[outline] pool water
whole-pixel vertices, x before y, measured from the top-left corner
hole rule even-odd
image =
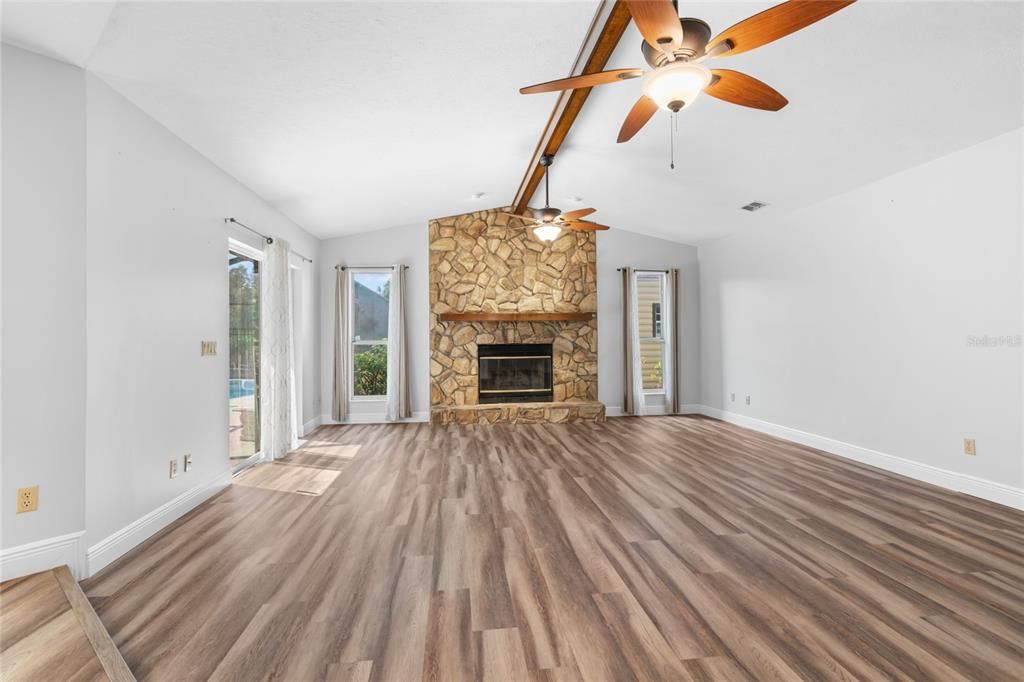
[[[255,379],[229,379],[229,399],[251,396],[255,394]]]

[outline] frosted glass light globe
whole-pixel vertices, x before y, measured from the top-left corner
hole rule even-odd
[[[643,89],[645,95],[650,98],[661,108],[672,111],[677,111],[683,107],[692,104],[711,80],[710,70],[702,64],[690,62],[676,61],[650,71],[644,76]]]
[[[533,230],[535,236],[542,241],[549,242],[554,241],[559,235],[561,231],[561,227],[550,223],[546,223],[537,227]]]

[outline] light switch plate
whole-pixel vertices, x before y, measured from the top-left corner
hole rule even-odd
[[[215,356],[217,353],[217,342],[213,340],[202,340],[201,343],[201,356]]]

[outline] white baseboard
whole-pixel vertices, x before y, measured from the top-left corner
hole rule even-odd
[[[703,406],[696,404],[682,404],[676,414],[680,415],[691,414],[698,414],[702,413]],[[622,406],[606,406],[606,417],[613,418],[627,416],[632,416],[623,412]],[[663,405],[653,405],[648,407],[644,416],[661,416],[669,413],[666,412]]]
[[[308,421],[303,425],[302,434],[303,437],[307,435],[317,428],[322,424],[322,417],[316,417],[313,419]]]
[[[350,414],[346,420],[340,421],[336,421],[329,415],[322,415],[320,419],[321,424],[326,425],[353,424],[372,424],[395,423],[421,423],[430,421],[429,412],[414,412],[410,418],[404,419],[397,422],[392,422],[386,419],[383,412],[379,413]]]
[[[1024,490],[967,474],[951,471],[894,455],[873,450],[849,443],[708,406],[700,406],[700,413],[734,424],[814,448],[917,480],[967,494],[1011,507],[1024,510]]]
[[[87,565],[87,577],[93,576],[109,564],[229,485],[233,474],[229,470],[219,474],[209,481],[197,485],[88,548],[86,555]]]
[[[82,541],[85,531],[79,531],[74,533],[49,538],[5,549],[0,551],[0,582],[43,571],[63,565],[67,565],[76,579],[84,579],[85,554]]]

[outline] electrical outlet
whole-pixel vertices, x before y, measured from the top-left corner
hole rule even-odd
[[[212,340],[202,340],[201,343],[201,356],[215,356],[217,353],[217,345],[216,341]]]
[[[192,468],[193,461],[191,454],[185,454],[183,462],[183,470],[185,473],[189,472]]]
[[[169,477],[173,479],[178,475],[178,463],[176,458],[169,460]]]
[[[964,452],[966,455],[975,456],[976,454],[976,450],[975,439],[971,438],[964,438]]]
[[[746,406],[751,404],[751,398],[748,394],[745,399]]]
[[[735,403],[735,393],[731,393],[731,402]]]
[[[17,505],[16,512],[19,513],[36,511],[38,508],[38,486],[31,486],[17,489]]]

